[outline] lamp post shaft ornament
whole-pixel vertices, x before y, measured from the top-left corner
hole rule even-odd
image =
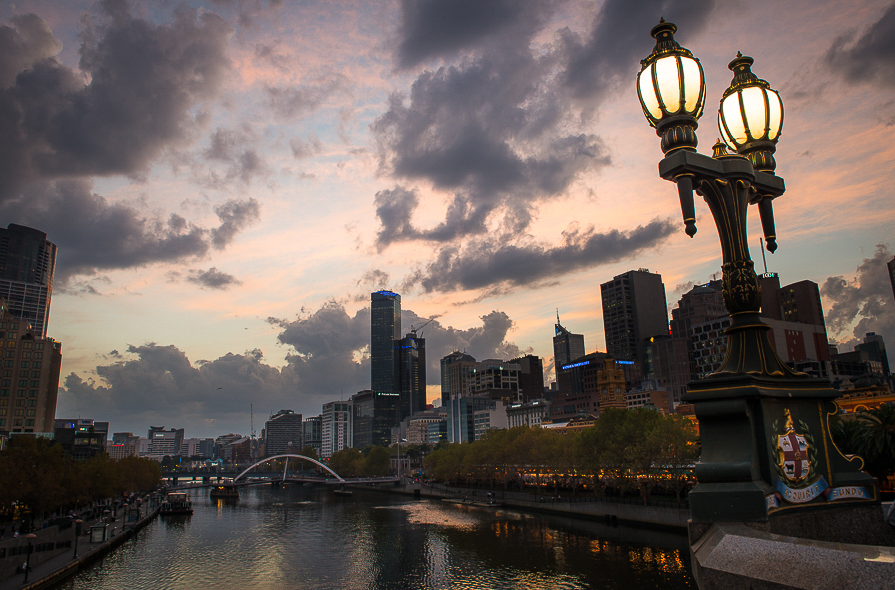
[[[674,39],[676,26],[663,20],[650,33],[657,40],[653,52],[643,60],[636,87],[644,114],[660,138],[664,157],[659,164],[660,177],[676,183],[686,232],[691,238],[697,233],[693,192],[704,198],[714,219],[721,244],[724,300],[731,317],[726,357],[717,371],[704,379],[690,382],[683,401],[693,403],[700,426],[702,457],[696,468],[697,485],[690,495],[692,522],[741,521],[770,521],[774,516],[829,508],[880,503],[877,480],[860,471],[863,460],[840,453],[829,434],[829,417],[837,413],[836,395],[827,380],[796,372],[777,356],[768,339],[769,327],[760,320],[761,290],[748,249],[747,218],[749,205],[757,205],[769,252],[777,249],[772,202],[786,191],[783,179],[775,175],[774,151],[783,125],[783,102],[769,84],[752,73],[753,59],[740,54],[728,65],[735,77],[721,99],[718,117],[720,137],[710,157],[698,153],[696,132],[705,102],[704,72],[697,58]]]

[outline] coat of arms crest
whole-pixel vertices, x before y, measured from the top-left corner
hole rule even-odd
[[[796,429],[789,409],[784,409],[785,419],[784,430],[782,434],[777,434],[777,422],[774,423],[775,438],[777,459],[775,467],[779,477],[795,488],[810,484],[814,477],[817,463],[816,450],[813,437],[810,433],[807,424],[799,420],[800,433]]]

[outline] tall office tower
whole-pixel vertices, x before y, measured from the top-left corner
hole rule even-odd
[[[392,429],[399,423],[398,417],[400,409],[400,398],[399,393],[368,390],[363,390],[352,396],[353,420],[352,436],[353,440],[353,447],[363,449],[370,445],[383,446],[390,446]]]
[[[660,274],[650,272],[646,269],[629,271],[616,277],[611,281],[601,284],[603,314],[607,351],[612,356],[632,359],[640,363],[644,374],[649,374],[652,370],[648,363],[647,349],[650,337],[668,334],[668,320],[664,285]]]
[[[298,414],[291,410],[283,409],[272,416],[265,424],[265,434],[264,438],[265,446],[264,452],[268,456],[290,453],[299,453],[304,446],[304,427],[302,414]]]
[[[395,372],[397,387],[397,391],[400,395],[400,410],[399,421],[424,410],[426,406],[426,372],[425,339],[417,336],[416,331],[411,331],[402,339],[394,341],[395,363]]]
[[[10,223],[7,229],[0,229],[0,296],[6,300],[9,311],[18,319],[30,323],[37,337],[46,338],[48,319],[49,315],[57,248],[54,244],[48,241],[45,233],[35,229]]]
[[[302,448],[310,446],[319,458],[320,454],[322,441],[322,415],[317,415],[306,418],[303,427],[303,441]]]
[[[475,358],[465,352],[455,351],[441,359],[440,363],[441,373],[441,385],[442,407],[447,408],[450,403],[452,388],[459,394],[463,384],[465,382],[460,376],[461,367],[460,363],[465,363],[465,366],[472,366],[477,362]],[[456,365],[452,371],[451,367]]]
[[[865,336],[863,344],[859,344],[855,346],[855,351],[866,351],[871,361],[880,362],[883,376],[888,377],[890,374],[890,368],[884,341],[882,337],[874,332],[867,332]]]
[[[893,297],[895,297],[895,257],[887,263],[888,272],[890,277],[890,280],[893,292]]]
[[[574,334],[560,324],[559,315],[557,311],[557,321],[555,325],[555,335],[553,339],[554,355],[554,367],[560,367],[568,364],[573,360],[585,355],[585,349],[584,336],[581,334]]]
[[[372,391],[390,392],[397,393],[397,383],[395,371],[396,365],[394,341],[401,339],[401,299],[399,294],[384,290],[371,293],[371,387]]]
[[[2,367],[2,380],[0,384],[0,432],[53,433],[62,356],[61,351],[62,344],[51,339],[41,338],[26,322],[21,322],[9,312],[4,301],[0,300],[0,346],[3,350]]]
[[[330,457],[337,452],[353,446],[353,414],[352,401],[334,401],[323,404],[321,418],[321,442],[320,457],[326,459]]]

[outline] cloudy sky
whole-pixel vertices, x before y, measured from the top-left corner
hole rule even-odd
[[[149,424],[186,428],[188,437],[249,432],[253,404],[256,428],[281,407],[316,415],[322,404],[369,387],[369,292],[387,287],[402,293],[405,331],[426,322],[430,400],[438,394],[437,359],[457,348],[483,359],[537,353],[552,370],[552,333],[557,307],[564,325],[585,335],[587,350],[605,349],[598,284],[635,267],[662,273],[670,308],[685,291],[721,272],[717,236],[704,202],[696,204],[700,231],[693,240],[684,235],[674,186],[658,178],[659,140],[643,118],[634,87],[635,75],[654,44],[648,31],[662,17],[679,25],[676,38],[700,58],[707,76],[707,112],[698,131],[703,154],[716,139],[715,112],[737,50],[756,58],[753,70],[781,93],[787,113],[776,161],[789,190],[775,203],[779,249],[767,262],[785,284],[808,278],[821,284],[830,336],[849,348],[865,331],[877,331],[895,348],[895,304],[884,266],[895,255],[892,133],[895,128],[895,4],[887,2],[654,0],[588,2],[576,0],[215,1],[97,2],[25,0],[0,6],[0,226],[15,223],[42,229],[60,250],[48,334],[63,343],[64,365],[57,415],[109,420],[113,430],[145,433]],[[759,224],[753,211],[750,230],[759,272]]]

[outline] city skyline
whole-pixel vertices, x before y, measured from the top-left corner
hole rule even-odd
[[[0,7],[0,111],[10,143],[0,179],[0,226],[16,223],[37,229],[59,248],[48,336],[65,344],[57,414],[111,421],[114,430],[139,432],[153,422],[185,427],[196,436],[249,431],[249,402],[261,417],[285,407],[308,416],[369,386],[370,291],[393,290],[403,297],[402,326],[426,325],[428,401],[440,396],[438,360],[453,350],[467,350],[477,358],[514,358],[530,352],[541,357],[550,376],[555,308],[571,332],[585,335],[589,351],[605,350],[599,285],[626,271],[645,268],[662,275],[670,307],[692,286],[720,276],[717,236],[704,203],[697,199],[697,236],[684,235],[676,196],[654,171],[661,156],[658,140],[643,120],[634,87],[634,75],[654,44],[648,33],[661,17],[678,25],[677,39],[699,57],[706,72],[708,105],[699,129],[701,153],[708,153],[716,136],[715,109],[732,76],[726,66],[738,50],[755,58],[754,71],[781,93],[786,114],[776,160],[788,192],[775,203],[779,250],[766,261],[786,284],[808,279],[819,283],[830,337],[843,342],[873,331],[895,342],[895,305],[886,269],[895,210],[886,177],[895,149],[888,141],[893,70],[884,45],[895,31],[895,6],[888,2],[794,2],[782,8],[773,3],[645,2],[633,9],[623,2],[495,2],[486,9],[478,3],[395,2],[379,6],[360,4],[195,3],[177,12],[166,3],[31,2]],[[750,211],[750,245],[757,272],[762,272],[757,215]]]

